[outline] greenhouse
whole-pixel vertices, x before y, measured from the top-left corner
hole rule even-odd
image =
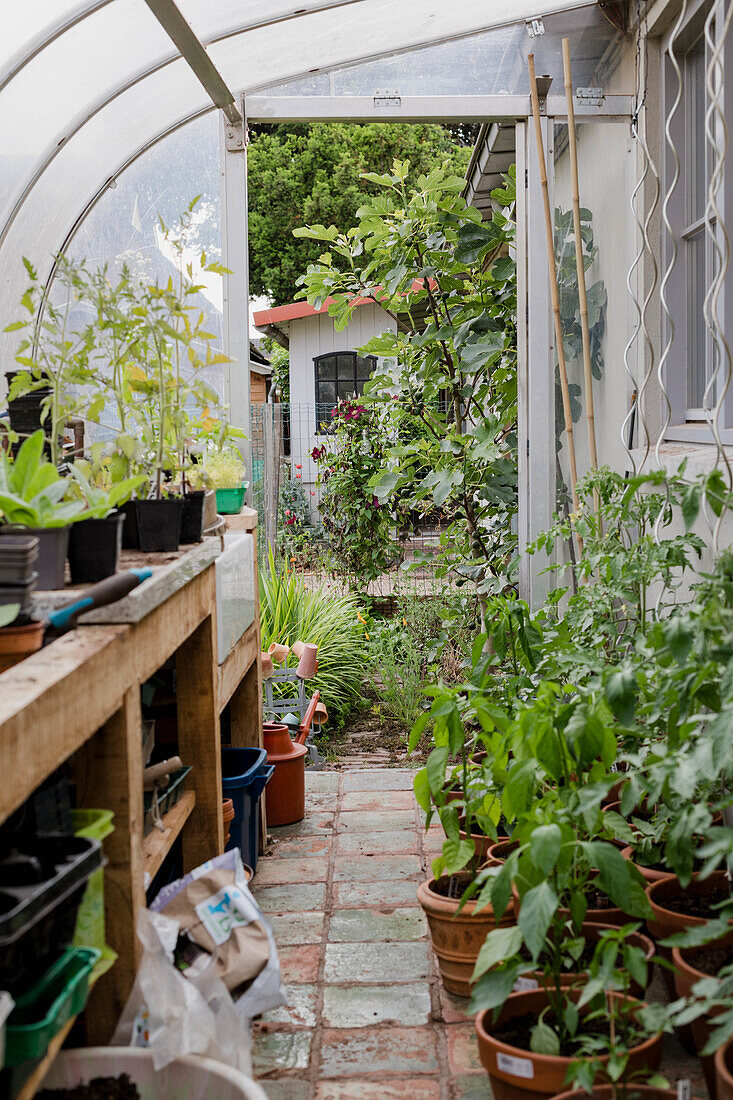
[[[0,765],[0,1099],[47,1100],[479,1100],[733,1100],[733,447],[730,98],[731,0],[459,0],[451,6],[416,0],[218,0],[7,0],[0,54]]]

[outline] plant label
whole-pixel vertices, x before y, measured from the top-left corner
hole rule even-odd
[[[532,1079],[534,1076],[534,1070],[532,1061],[528,1059],[511,1056],[499,1051],[497,1054],[497,1068],[502,1071],[510,1075],[526,1079]]]
[[[684,1079],[680,1078],[677,1082],[677,1100],[691,1100],[691,1083],[689,1079]]]
[[[540,987],[537,979],[522,977],[518,977],[513,986],[513,991],[523,991],[534,990]]]

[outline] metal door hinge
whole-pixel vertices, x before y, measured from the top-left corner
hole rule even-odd
[[[225,128],[225,143],[226,151],[234,153],[245,151],[247,140],[246,128],[244,122],[237,124],[233,124],[227,120]]]
[[[397,111],[401,109],[401,96],[395,92],[378,90],[373,97],[373,103],[375,108],[382,108]]]
[[[603,106],[605,100],[605,96],[602,88],[598,87],[589,87],[585,88],[576,88],[576,98],[578,102],[590,106]]]

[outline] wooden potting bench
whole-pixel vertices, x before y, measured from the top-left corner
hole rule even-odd
[[[107,1043],[132,987],[140,953],[136,932],[137,913],[145,904],[145,890],[180,834],[185,871],[223,851],[220,714],[230,704],[232,745],[247,747],[262,745],[262,704],[255,512],[246,508],[231,526],[252,535],[253,545],[255,618],[236,641],[221,664],[218,659],[215,562],[221,553],[222,541],[216,537],[174,555],[123,555],[122,567],[145,564],[153,568],[153,577],[123,600],[87,615],[78,627],[0,676],[0,824],[53,772],[73,756],[78,806],[113,810],[115,831],[103,844],[108,862],[105,871],[106,941],[119,957],[92,989],[85,1016],[88,1043]],[[176,699],[179,752],[185,764],[192,766],[184,795],[162,820],[166,830],[143,837],[141,685],[174,656],[177,673]],[[18,1100],[29,1100],[35,1093],[74,1021],[55,1037],[45,1058],[17,1095]]]

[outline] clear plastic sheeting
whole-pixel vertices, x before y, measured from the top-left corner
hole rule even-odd
[[[0,297],[3,318],[14,317],[24,285],[23,255],[37,264],[44,278],[52,272],[52,255],[65,246],[117,177],[160,140],[213,108],[209,97],[144,0],[6,0],[0,54]],[[383,85],[417,95],[469,95],[525,91],[524,66],[529,40],[524,20],[543,16],[554,32],[532,40],[540,67],[557,64],[554,52],[545,63],[544,52],[559,50],[559,33],[566,30],[573,35],[580,71],[595,72],[613,44],[614,33],[593,4],[568,4],[558,16],[558,0],[457,0],[452,4],[428,0],[228,0],[178,0],[182,12],[235,96],[286,82],[306,80],[295,90],[334,95],[373,94]]]
[[[257,95],[286,96],[365,96],[388,93],[401,96],[440,95],[507,95],[528,94],[527,53],[534,51],[538,73],[562,73],[561,41],[564,36],[572,36],[574,73],[577,86],[589,85],[606,87],[615,64],[619,35],[595,6],[584,7],[543,18],[544,34],[530,38],[525,22],[501,26],[486,32],[367,62],[316,73],[258,90]]]

